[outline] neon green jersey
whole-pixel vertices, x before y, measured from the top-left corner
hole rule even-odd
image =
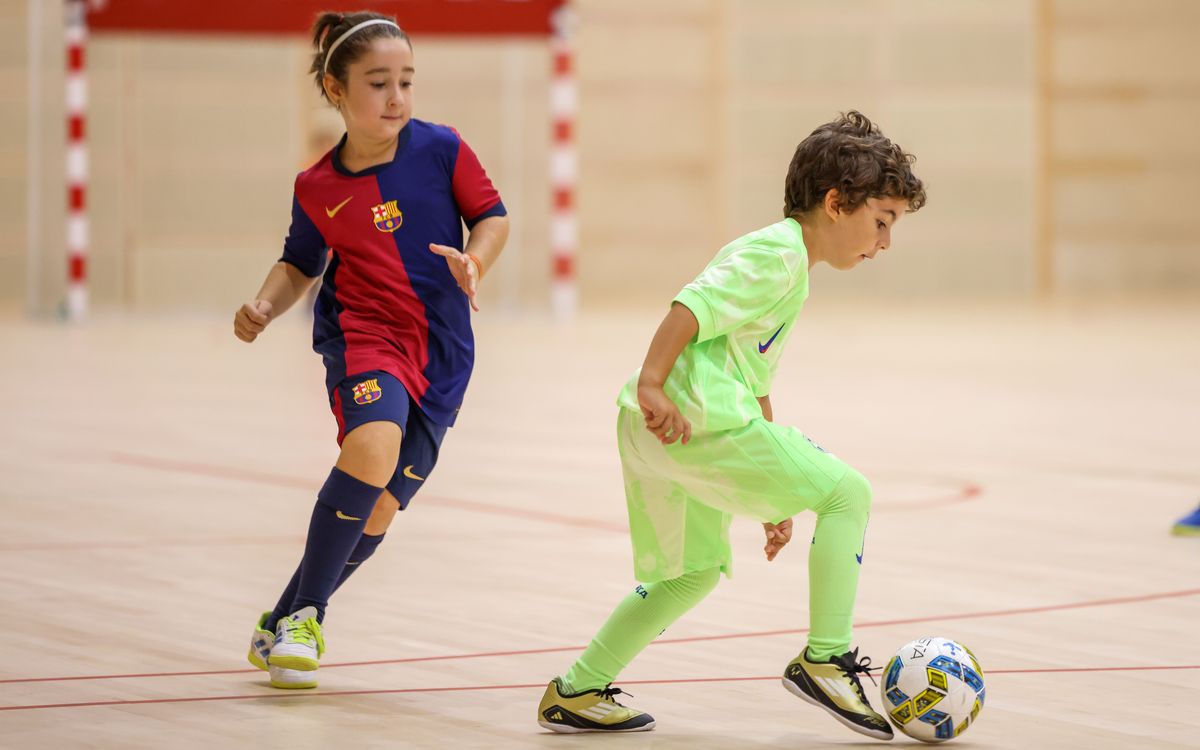
[[[763,415],[756,398],[769,394],[779,358],[808,293],[808,260],[800,225],[790,218],[741,237],[720,250],[703,272],[673,299],[689,308],[699,323],[698,336],[683,349],[663,388],[695,431],[719,431],[738,428]],[[638,411],[637,384],[640,369],[619,393],[618,405]]]

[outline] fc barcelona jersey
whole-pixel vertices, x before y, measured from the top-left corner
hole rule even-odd
[[[412,118],[401,131],[393,160],[355,173],[345,168],[338,156],[346,138],[296,179],[291,224],[281,259],[313,278],[324,270],[323,283],[314,308],[314,350],[322,356],[327,370],[326,385],[331,392],[344,378],[372,370],[386,371],[400,380],[423,411],[437,424],[453,425],[473,367],[474,352],[469,303],[450,272],[445,259],[428,250],[430,242],[463,249],[463,222],[469,228],[486,217],[506,215],[504,204],[473,152],[453,129]]]

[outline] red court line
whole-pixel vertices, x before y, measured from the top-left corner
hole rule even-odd
[[[84,541],[41,542],[6,544],[0,545],[0,552],[43,551],[67,551],[116,549],[121,550],[142,549],[164,547],[193,547],[253,545],[257,546],[275,544],[303,544],[306,538],[302,536],[262,536],[213,539],[163,538],[159,537],[152,540],[107,541],[103,542]]]
[[[893,625],[1018,615],[1133,603],[1200,595],[1200,588],[1184,590],[1035,607],[888,620],[869,621],[854,624],[855,628],[885,627]],[[564,646],[532,649],[485,652],[322,664],[321,669],[345,667],[412,663],[581,651],[586,646]],[[0,684],[188,676],[253,673],[260,670],[244,669],[222,670],[30,678],[2,679]],[[800,634],[807,632],[808,628],[801,628],[655,640],[650,646],[708,641]]]
[[[919,510],[934,507],[956,504],[972,500],[982,495],[983,491],[982,487],[970,482],[962,482],[961,487],[957,492],[949,496],[905,503],[873,504],[871,510],[872,514]]]
[[[315,492],[319,485],[318,480],[190,462],[163,459],[115,451],[110,457],[114,462],[131,466],[224,479],[240,480],[260,484],[305,489]],[[513,518],[519,518],[572,527],[604,530],[619,533],[627,533],[627,526],[623,523],[616,523],[551,513],[521,509],[422,493],[421,502],[425,503]]]
[[[115,452],[110,456],[114,462],[133,466],[226,479],[233,479],[268,485],[311,489],[317,485],[316,481],[275,474],[200,463],[157,458],[131,453]],[[628,532],[625,524],[536,511],[525,510],[479,502],[422,494],[423,499],[436,504],[460,509],[575,527],[598,529],[622,533]],[[965,502],[979,497],[984,492],[978,484],[953,479],[962,485],[955,494],[920,501],[876,506],[874,512],[890,512],[915,510]]]
[[[12,706],[0,706],[0,711],[35,710],[41,709],[144,705],[151,704],[267,699],[272,700],[295,698],[330,697],[361,695],[456,692],[543,688],[545,683],[424,688],[382,689],[313,692],[303,695],[276,692],[257,694],[102,701]],[[1011,674],[1147,671],[1168,670],[1200,670],[1198,665],[1133,666],[1123,667],[1043,668],[1027,669],[988,670],[986,675]],[[778,675],[759,677],[729,677],[623,681],[622,685],[690,684],[780,680]]]
[[[115,463],[149,469],[280,487],[312,490],[319,484],[314,480],[284,475],[201,463],[159,458],[123,452],[114,452],[108,457]],[[295,543],[298,537],[271,536],[216,539],[166,539],[96,542],[92,541],[32,542],[0,545],[0,552],[73,550],[138,549],[187,546],[192,547]],[[627,524],[490,504],[422,493],[422,501],[433,505],[563,526],[627,534]],[[982,487],[965,481],[962,487],[952,495],[907,503],[875,506],[874,513],[902,512],[965,502],[982,495]]]

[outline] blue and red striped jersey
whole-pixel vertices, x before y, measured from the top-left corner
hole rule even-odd
[[[468,299],[457,285],[444,259],[429,250],[430,242],[463,249],[463,222],[470,228],[485,217],[506,215],[505,205],[473,152],[454,129],[412,118],[401,131],[393,161],[353,173],[345,168],[337,157],[346,138],[296,179],[291,224],[281,259],[313,278],[326,269],[314,309],[314,350],[323,356],[330,393],[344,378],[375,369],[389,372],[402,382],[418,405],[435,423],[453,425],[473,367],[474,348]]]

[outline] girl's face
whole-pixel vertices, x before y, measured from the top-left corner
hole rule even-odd
[[[849,214],[836,209],[836,218],[833,225],[835,244],[828,261],[831,266],[840,270],[847,270],[854,267],[864,260],[872,259],[881,251],[890,247],[892,226],[907,212],[907,202],[902,199],[886,197],[882,198],[869,198]]]
[[[325,81],[326,89],[334,103],[338,105],[348,131],[352,136],[374,140],[389,140],[395,138],[412,116],[413,54],[408,42],[399,38],[386,37],[373,40],[363,54],[348,66],[345,85],[327,73]]]

